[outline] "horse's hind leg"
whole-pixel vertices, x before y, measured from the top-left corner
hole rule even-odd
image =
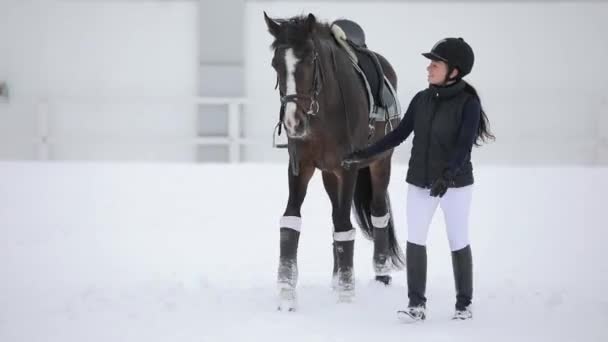
[[[327,193],[330,199],[332,206],[332,218],[337,211],[339,204],[338,194],[339,188],[338,179],[336,175],[332,173],[328,172],[323,172],[322,177],[324,186]],[[335,243],[332,242],[333,256],[332,286],[332,288],[337,289],[338,281],[337,275],[338,273],[338,260],[335,247]]]
[[[296,304],[296,294],[295,290],[298,278],[297,257],[297,251],[300,233],[301,223],[301,215],[300,210],[306,194],[308,183],[314,172],[314,167],[311,165],[301,165],[299,175],[293,175],[290,165],[289,170],[289,197],[286,209],[280,221],[280,256],[277,279],[279,290],[279,310],[286,310],[291,311],[295,310]]]
[[[390,275],[392,268],[389,246],[389,240],[391,232],[389,232],[390,211],[386,199],[387,190],[390,178],[390,159],[382,159],[370,165],[370,172],[372,187],[372,196],[370,208],[371,214],[371,221],[373,228],[374,249],[373,260],[374,269],[376,276],[376,280],[388,285],[392,280]]]
[[[332,219],[334,227],[333,239],[334,263],[334,289],[338,291],[339,301],[350,301],[354,294],[354,283],[353,260],[355,231],[350,220],[350,211],[356,178],[356,170],[352,171],[343,170],[333,175],[324,175],[324,184],[332,202]]]

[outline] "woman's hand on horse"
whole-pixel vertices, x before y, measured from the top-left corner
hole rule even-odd
[[[363,150],[357,149],[352,152],[346,155],[343,159],[341,165],[346,169],[348,169],[354,165],[359,164],[363,161],[369,157],[365,151]]]

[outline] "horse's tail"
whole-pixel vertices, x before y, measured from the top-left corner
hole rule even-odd
[[[364,235],[368,239],[373,240],[373,226],[371,220],[371,211],[372,189],[371,175],[369,167],[359,169],[353,200],[353,209],[355,213],[356,220]],[[396,236],[390,199],[387,192],[386,200],[388,211],[390,216],[387,228],[389,237],[389,243],[388,247],[390,254],[391,260],[395,268],[402,269],[405,265],[403,253],[400,247]]]

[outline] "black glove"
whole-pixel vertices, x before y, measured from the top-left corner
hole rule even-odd
[[[435,197],[443,197],[447,191],[450,185],[453,185],[454,179],[452,172],[445,170],[442,175],[433,182],[430,192],[430,196]]]
[[[352,152],[346,155],[343,159],[341,164],[345,169],[349,169],[353,165],[361,163],[364,160],[368,158],[368,157],[367,153],[363,150],[357,149]]]

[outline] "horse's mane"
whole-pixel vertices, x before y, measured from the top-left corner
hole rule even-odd
[[[275,21],[280,24],[282,28],[280,35],[274,41],[271,46],[274,49],[280,46],[285,45],[296,47],[304,47],[309,39],[311,38],[311,31],[316,39],[332,39],[332,35],[330,25],[324,22],[319,22],[315,20],[312,25],[313,25],[312,30],[310,28],[308,22],[308,16],[301,15],[286,19],[279,19]]]

